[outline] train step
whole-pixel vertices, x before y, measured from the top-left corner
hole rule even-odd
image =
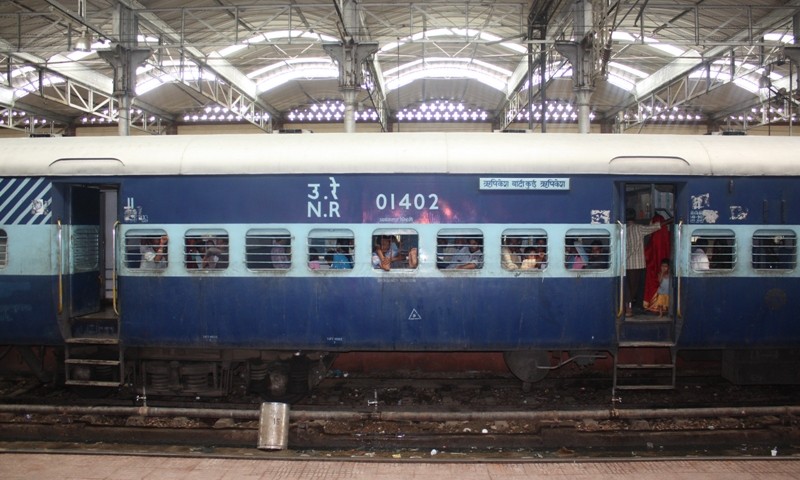
[[[65,381],[65,385],[76,386],[84,386],[107,387],[118,387],[122,384],[120,382],[110,381],[81,380],[69,379]]]
[[[666,323],[670,324],[673,323],[673,319],[669,317],[663,316],[661,317],[649,315],[638,315],[631,317],[625,317],[622,321],[625,323],[636,323],[651,324]]]
[[[669,369],[674,368],[674,364],[619,364],[619,362],[616,366],[617,369]]]
[[[120,365],[120,361],[118,360],[87,359],[80,359],[73,358],[65,360],[65,364],[76,365],[97,365],[116,366]]]
[[[650,384],[628,385],[623,384],[615,386],[616,390],[670,390],[674,389],[674,385],[652,385]]]
[[[119,345],[119,338],[113,337],[75,337],[73,338],[69,338],[64,341],[68,344],[75,344],[98,345]]]
[[[81,333],[65,339],[65,356],[64,360],[65,374],[65,384],[71,386],[120,387],[124,381],[125,369],[123,361],[123,352],[118,334],[117,319],[110,319],[114,324],[109,326],[108,320],[95,318],[84,318],[76,323],[76,319],[72,319],[71,326],[81,325],[77,330]]]
[[[676,376],[675,353],[674,342],[635,342],[636,345],[620,346],[614,357],[613,390],[659,390],[674,389]]]
[[[659,341],[657,340],[621,340],[617,343],[619,347],[670,347],[675,346],[675,342],[670,340]]]

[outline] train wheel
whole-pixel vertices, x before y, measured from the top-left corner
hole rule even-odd
[[[548,351],[544,350],[528,350],[524,351],[510,351],[504,352],[504,359],[507,366],[512,373],[523,382],[524,385],[540,381],[546,377],[550,369],[550,360]]]

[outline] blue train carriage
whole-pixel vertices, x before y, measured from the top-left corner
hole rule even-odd
[[[99,386],[135,385],[142,393],[180,395],[226,395],[242,377],[253,391],[279,396],[288,391],[302,393],[322,377],[334,353],[352,351],[502,351],[512,372],[528,384],[565,363],[612,356],[614,388],[672,388],[678,349],[717,351],[727,377],[738,382],[797,382],[796,373],[779,367],[798,364],[793,348],[798,344],[796,244],[798,218],[793,189],[800,169],[791,156],[798,142],[791,138],[457,134],[303,135],[299,136],[255,135],[3,140],[4,159],[0,164],[0,344],[15,346],[32,365],[38,365],[32,347],[51,346],[63,353],[66,384]],[[664,315],[625,314],[626,210],[645,224],[657,213],[669,221],[670,301]],[[704,249],[706,264],[692,259]]]

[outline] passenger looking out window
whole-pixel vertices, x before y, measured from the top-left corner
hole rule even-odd
[[[312,270],[319,271],[340,270],[350,270],[354,268],[353,252],[355,245],[353,231],[344,229],[316,229],[309,232],[308,243],[308,267]]]
[[[578,270],[585,268],[588,264],[588,258],[581,239],[577,238],[567,244],[566,248],[565,265],[567,269]]]
[[[169,238],[164,230],[147,230],[131,229],[125,233],[125,266],[132,269],[151,270],[162,270],[166,268],[168,264],[169,244]]]
[[[374,246],[372,257],[372,262],[373,268],[379,268],[386,271],[390,271],[392,267],[401,267],[402,258],[400,255],[399,247],[392,237],[389,235],[381,235],[378,239]]]
[[[187,231],[184,238],[184,257],[185,267],[189,270],[218,270],[227,269],[229,262],[229,241],[227,232],[223,230],[201,230],[200,229]]]
[[[483,266],[483,253],[481,249],[482,248],[478,238],[473,237],[471,238],[461,240],[463,246],[452,256],[452,260],[447,269],[481,269]]]
[[[591,243],[589,255],[589,263],[587,268],[592,269],[608,269],[608,252],[599,240],[595,240]]]
[[[544,265],[544,255],[538,251],[538,249],[534,247],[527,247],[524,251],[524,258],[521,264],[520,269],[525,270],[542,269]]]
[[[709,229],[697,229],[691,235],[691,257],[690,266],[693,271],[730,271],[735,268],[737,255],[736,237],[733,231],[729,229]]]
[[[166,268],[167,264],[168,235],[163,235],[157,238],[149,237],[143,238],[140,248],[141,259],[140,268],[145,269],[161,269]]]
[[[504,236],[504,241],[501,250],[501,263],[503,268],[507,270],[516,270],[522,268],[524,253],[521,246],[522,242],[521,238],[517,236]]]
[[[292,237],[288,230],[282,229],[263,229],[257,228],[247,231],[245,239],[245,257],[246,267],[251,270],[260,271],[272,269],[279,270],[287,270],[291,267],[292,245]]]
[[[443,229],[437,235],[437,268],[447,270],[483,269],[483,235],[481,231],[477,229]]]
[[[709,249],[707,240],[703,239],[699,239],[693,246],[691,252],[691,268],[696,271],[705,271],[710,270],[710,261],[707,252]]]
[[[207,239],[205,242],[201,268],[206,269],[212,269],[223,268],[221,264],[222,254],[222,248],[219,247],[214,239]]]
[[[338,239],[337,244],[332,255],[331,264],[331,269],[353,269],[352,250],[352,241],[348,239]]]
[[[277,269],[288,269],[291,265],[291,251],[289,245],[289,237],[279,237],[272,240],[274,244],[270,250],[270,260],[272,268]]]
[[[388,271],[395,269],[416,269],[418,266],[419,250],[418,245],[418,235],[416,231],[411,229],[389,230],[391,229],[381,229],[374,232],[372,239],[373,244],[372,259],[372,264],[373,268]]]

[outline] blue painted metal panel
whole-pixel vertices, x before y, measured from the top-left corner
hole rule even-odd
[[[120,192],[125,223],[411,223],[580,223],[589,221],[591,209],[611,211],[611,223],[622,213],[612,203],[615,182],[649,183],[653,178],[556,175],[570,179],[569,191],[479,190],[480,175],[343,175],[225,176],[127,178]],[[679,212],[683,212],[687,224],[707,224],[708,212],[716,213],[715,224],[727,225],[775,223],[800,224],[800,210],[780,207],[800,200],[791,178],[658,177],[656,183],[673,183],[684,185],[675,201]],[[764,201],[769,206],[764,214]]]
[[[57,296],[55,277],[47,276],[31,276],[7,275],[0,277],[0,344],[9,345],[42,345],[59,344],[63,342],[56,320],[56,307],[55,300]]]
[[[577,223],[590,221],[590,209],[611,209],[612,182],[607,178],[593,177],[578,177],[571,179],[571,191],[479,191],[479,175],[292,175],[265,177],[247,176],[215,177],[127,178],[119,193],[126,223],[333,223],[540,223]]]
[[[744,347],[795,346],[800,342],[800,321],[797,314],[800,308],[800,277],[769,276],[746,278],[719,276],[702,278],[685,278],[682,285],[685,323],[680,341],[681,347],[716,348],[729,346]]]
[[[495,279],[459,278],[417,279],[413,281],[382,281],[372,278],[167,278],[127,277],[121,287],[121,298],[131,299],[122,305],[122,338],[127,345],[241,346],[262,348],[355,350],[363,349],[414,350],[499,350],[534,347],[572,348],[610,346],[614,338],[613,311],[613,279]]]

